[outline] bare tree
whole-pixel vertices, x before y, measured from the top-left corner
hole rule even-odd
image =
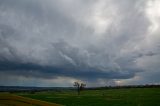
[[[74,85],[77,89],[78,95],[80,95],[80,91],[82,91],[86,85],[86,84],[79,82],[74,82],[74,83],[73,87]]]

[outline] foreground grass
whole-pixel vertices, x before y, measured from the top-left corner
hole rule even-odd
[[[36,100],[29,98],[19,96],[7,93],[0,93],[0,106],[62,106],[54,103],[50,103],[38,100]]]
[[[19,94],[19,95],[32,98],[56,103],[61,104],[68,106],[160,106],[160,88],[131,88],[129,89],[119,89],[101,90],[87,90],[80,93],[82,94],[78,96],[76,92],[74,91],[68,91],[54,92],[56,91],[50,92],[39,92],[35,94],[31,94],[25,93]]]

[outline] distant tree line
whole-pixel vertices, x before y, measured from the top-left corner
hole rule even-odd
[[[7,86],[9,87],[5,86],[0,86],[0,92],[8,92],[12,93],[19,92],[24,92],[33,94],[37,92],[46,91],[53,91],[60,92],[66,90],[75,90],[75,87],[78,94],[79,95],[81,91],[85,89],[90,90],[94,90],[109,89],[114,89],[129,88],[160,88],[160,85],[149,84],[143,85],[135,85],[119,86],[112,86],[96,87],[86,87],[86,84],[78,82],[75,82],[74,85],[74,87],[15,87]]]
[[[98,87],[90,87],[85,89],[90,90],[94,90],[107,89],[115,89],[128,88],[160,88],[160,85],[156,85],[152,84],[148,85],[150,84],[145,84],[147,85],[133,85],[119,86],[112,86]]]

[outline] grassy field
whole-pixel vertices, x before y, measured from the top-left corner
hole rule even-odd
[[[7,93],[0,93],[0,106],[62,106],[54,103],[49,103],[44,101],[36,100],[33,99],[20,96]]]
[[[34,94],[22,93],[17,95],[20,95],[26,97],[32,98],[45,101],[52,102],[65,105],[68,106],[160,106],[160,88],[132,88],[128,89],[118,89],[100,90],[90,90],[82,91],[79,97],[75,91],[62,91],[42,92],[38,92]]]

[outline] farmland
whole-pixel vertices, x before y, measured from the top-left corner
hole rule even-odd
[[[73,90],[52,91],[50,91],[36,92],[35,94],[27,93],[15,93],[18,95],[31,98],[55,103],[60,104],[67,106],[160,106],[160,88],[123,88],[119,89],[115,89],[97,90],[88,90],[82,91],[80,95],[77,95],[77,92]]]
[[[54,103],[49,103],[44,101],[36,100],[29,98],[23,97],[16,95],[5,93],[1,93],[0,96],[0,106],[62,106]]]

